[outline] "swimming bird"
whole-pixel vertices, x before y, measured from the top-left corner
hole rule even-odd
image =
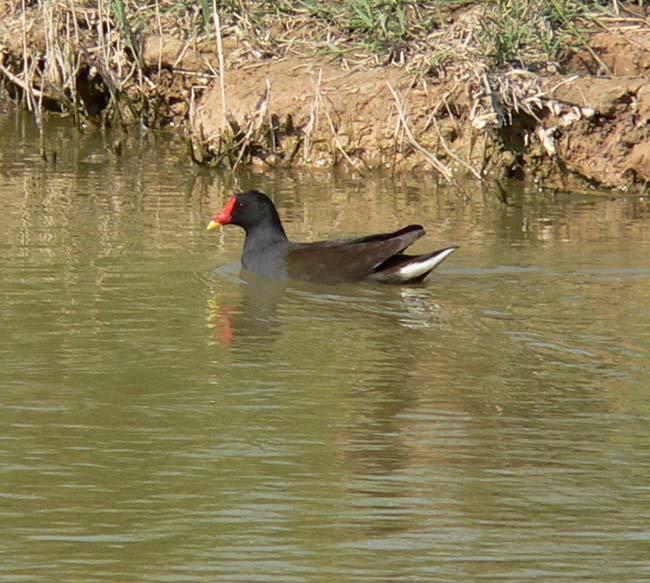
[[[224,209],[209,222],[206,230],[210,231],[224,225],[236,225],[244,229],[246,235],[240,263],[247,271],[278,280],[295,280],[330,283],[367,281],[385,283],[407,284],[420,282],[459,247],[451,246],[421,255],[408,255],[403,252],[426,233],[421,225],[410,225],[393,232],[355,238],[319,241],[309,243],[293,242],[288,239],[277,210],[272,200],[264,193],[253,190],[231,196]]]

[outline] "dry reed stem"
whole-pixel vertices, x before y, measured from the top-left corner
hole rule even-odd
[[[158,60],[158,75],[160,75],[162,67],[162,59],[163,37],[163,32],[161,19],[160,14],[159,0],[155,0],[155,8],[156,22],[158,29],[159,37]]]
[[[27,54],[26,11],[25,0],[21,0],[22,8],[22,30],[23,52],[23,66],[25,82],[23,86],[26,100],[29,111],[33,111],[33,100],[31,83],[28,82],[28,75],[29,67]]]
[[[213,0],[213,19],[215,30],[216,41],[219,66],[219,70],[220,90],[222,106],[222,121],[225,126],[226,120],[226,114],[227,110],[226,106],[225,87],[225,69],[224,60],[220,18],[216,6],[216,0]]]
[[[179,73],[177,72],[183,73],[182,70],[177,69],[178,65],[183,62],[182,61],[187,51],[194,42],[196,37],[197,36],[193,35],[185,41],[182,48],[173,64],[172,69],[174,74]],[[194,75],[200,75],[197,71]],[[161,33],[162,36],[162,30]]]
[[[240,142],[239,152],[234,164],[232,166],[232,173],[236,170],[244,155],[249,148],[252,142],[251,139],[257,130],[263,126],[264,121],[269,110],[270,98],[270,84],[267,84],[267,88],[264,94],[260,100],[256,108],[255,114],[249,119],[246,131]],[[235,124],[231,123],[231,127]]]
[[[398,110],[395,124],[395,128],[393,134],[394,148],[393,157],[393,161],[391,169],[394,172],[397,165],[397,154],[402,151],[403,147],[404,139],[404,130]]]
[[[188,149],[191,159],[196,163],[200,165],[204,163],[203,158],[199,159],[196,154],[195,144],[198,142],[198,147],[202,148],[205,143],[202,132],[202,126],[196,123],[196,90],[204,90],[208,87],[205,85],[192,85],[190,89],[190,100],[188,118],[188,128],[187,141]]]
[[[305,131],[305,135],[303,151],[303,158],[307,161],[311,159],[312,137],[318,123],[318,116],[321,97],[321,87],[323,70],[320,67],[318,78],[314,88],[314,99],[310,113],[309,119]]]
[[[396,103],[397,108],[400,121],[404,130],[408,143],[417,151],[448,181],[452,181],[453,175],[451,169],[445,165],[433,154],[425,149],[414,137],[408,125],[406,116],[405,107],[398,94],[389,81],[387,81],[388,87]]]
[[[110,35],[110,19],[103,19],[103,4],[102,0],[97,0],[98,15],[97,24],[96,22],[97,30],[97,35],[99,46],[104,62],[108,63],[108,53],[103,30],[104,22],[105,20],[108,29],[106,33]]]
[[[277,149],[277,140],[274,127],[270,101],[271,93],[271,82],[267,77],[265,81],[266,83],[267,107],[269,130],[271,141],[271,150],[274,154]]]
[[[234,174],[246,150],[250,143],[251,138],[255,129],[255,125],[252,119],[248,124],[246,132],[242,138],[241,138],[239,151],[234,163],[231,166],[231,170]]]
[[[450,149],[447,144],[440,130],[435,117],[431,120],[435,129],[441,144],[449,156],[458,163],[464,167],[480,181],[482,181],[483,177],[480,172],[473,167],[470,163],[463,159]]]
[[[340,141],[332,120],[326,107],[323,107],[323,112],[328,122],[328,124],[333,136],[335,145],[349,164],[352,170],[357,171],[353,162],[343,147]]]
[[[11,82],[22,89],[25,94],[31,92],[34,96],[39,98],[43,95],[49,99],[54,99],[54,96],[47,94],[43,91],[29,85],[27,81],[17,76],[4,66],[1,54],[0,56],[0,70],[9,80]],[[27,71],[23,74],[27,76]]]

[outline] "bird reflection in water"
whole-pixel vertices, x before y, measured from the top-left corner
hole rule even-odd
[[[274,280],[242,270],[240,274],[240,283],[241,295],[238,305],[228,305],[218,291],[208,300],[208,324],[214,331],[215,341],[226,346],[230,349],[263,344],[270,344],[281,332],[280,321],[277,315],[277,308],[285,294],[287,287],[287,282]]]

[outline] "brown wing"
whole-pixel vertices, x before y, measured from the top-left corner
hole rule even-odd
[[[313,243],[292,243],[287,255],[289,279],[294,279],[327,282],[361,281],[371,276],[375,268],[396,254],[398,254],[424,235],[425,231],[421,225],[410,225],[395,232],[368,236],[359,238],[317,242]]]

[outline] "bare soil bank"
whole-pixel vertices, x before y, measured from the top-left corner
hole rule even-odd
[[[642,191],[650,178],[650,24],[641,13],[634,18],[609,22],[608,27],[587,36],[591,50],[569,53],[560,67],[535,72],[513,69],[495,71],[468,61],[426,73],[395,64],[379,66],[288,52],[278,59],[257,54],[233,36],[224,35],[222,50],[224,74],[219,77],[220,61],[215,39],[189,43],[169,32],[142,34],[136,67],[126,46],[114,57],[133,72],[120,80],[99,65],[98,45],[92,46],[92,25],[77,28],[77,36],[69,41],[78,60],[71,74],[86,116],[98,118],[111,99],[120,104],[117,94],[125,95],[118,115],[124,123],[141,117],[151,125],[177,124],[187,132],[193,158],[202,164],[257,165],[263,168],[287,165],[305,165],[324,168],[339,167],[362,173],[375,170],[432,172],[452,181],[457,174],[470,174],[478,178],[517,177],[560,188],[606,187]],[[6,4],[0,6],[1,75],[10,94],[53,103],[66,98],[51,82],[32,83],[25,57],[24,20],[10,17]],[[30,53],[45,55],[55,41],[48,37],[44,10],[31,10],[27,42]],[[479,17],[475,7],[455,12],[453,21],[466,30]],[[89,23],[97,16],[90,7],[74,17]]]

